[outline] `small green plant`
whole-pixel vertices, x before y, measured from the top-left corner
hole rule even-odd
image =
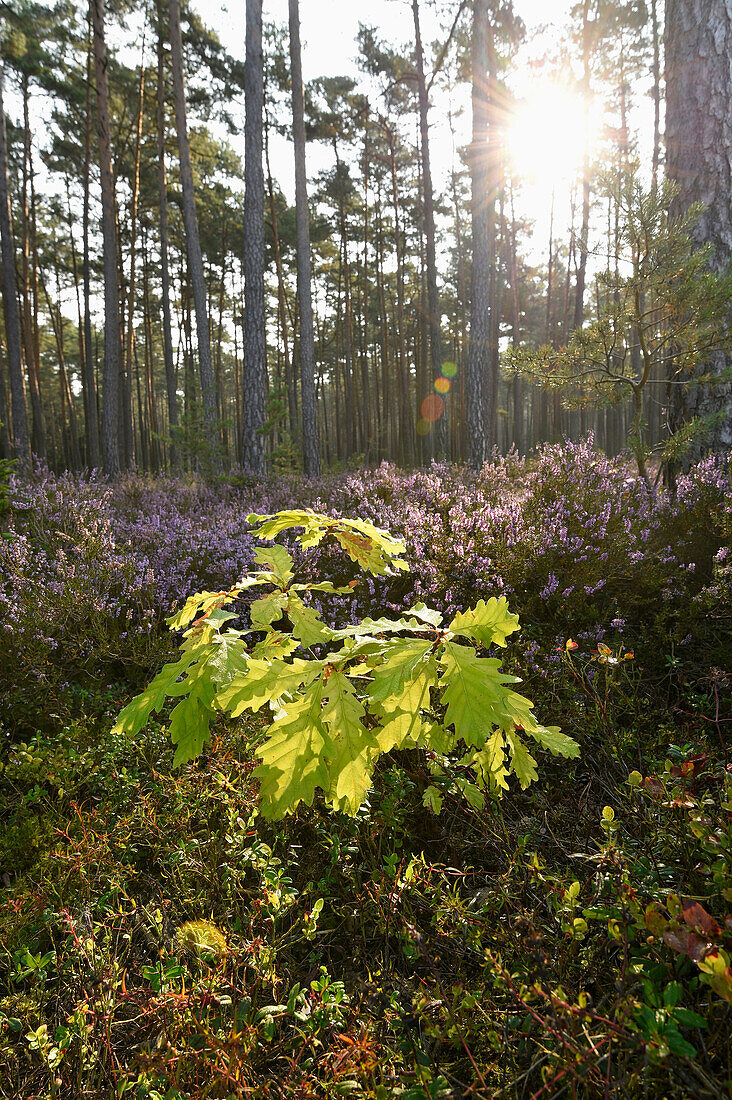
[[[209,737],[212,720],[218,711],[237,717],[269,707],[274,718],[258,748],[261,811],[267,819],[279,819],[302,803],[311,804],[318,788],[332,808],[355,815],[366,799],[377,759],[392,750],[423,749],[434,779],[424,793],[425,804],[438,813],[449,768],[458,765],[453,784],[473,806],[482,805],[485,790],[500,796],[513,772],[524,789],[537,777],[537,764],[526,745],[526,737],[559,756],[578,756],[578,744],[556,728],[539,725],[530,701],[510,687],[520,680],[503,672],[498,658],[479,656],[479,650],[506,645],[506,637],[518,629],[518,617],[509,612],[505,598],[483,600],[445,625],[439,612],[417,603],[400,618],[366,619],[340,630],[329,627],[309,600],[310,593],[345,594],[353,587],[338,588],[329,582],[297,582],[290,553],[275,545],[255,551],[258,568],[226,592],[199,592],[167,621],[173,630],[184,629],[180,660],[166,665],[145,690],[121,712],[114,730],[135,736],[167,698],[178,698],[169,722],[177,766],[198,757]],[[305,550],[319,545],[330,535],[362,569],[376,576],[407,569],[403,543],[365,521],[332,518],[306,509],[250,517],[257,537],[268,541],[284,531],[302,527],[298,539]],[[246,590],[262,587],[268,590],[250,605],[250,630],[234,629],[230,605]]]

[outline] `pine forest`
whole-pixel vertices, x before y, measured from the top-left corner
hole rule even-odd
[[[732,68],[731,0],[0,0],[0,1100],[335,1100],[723,1100],[732,1097]]]

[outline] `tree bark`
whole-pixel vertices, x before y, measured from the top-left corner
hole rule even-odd
[[[125,467],[130,468],[135,465],[135,436],[132,412],[132,368],[135,337],[134,321],[136,300],[136,256],[138,208],[140,185],[140,160],[143,122],[145,71],[144,67],[145,37],[143,33],[138,84],[138,108],[135,129],[135,144],[133,182],[130,209],[130,269],[127,308],[127,325],[124,366],[123,391],[125,404],[123,421],[124,427]]]
[[[584,0],[583,7],[582,39],[583,45],[583,76],[582,85],[585,108],[584,143],[582,175],[582,219],[579,237],[579,261],[577,271],[574,310],[574,329],[582,327],[584,312],[584,300],[589,239],[590,201],[591,192],[589,158],[589,114],[591,35],[594,24],[589,20],[590,0]]]
[[[299,312],[299,352],[301,383],[302,436],[304,469],[306,476],[315,477],[320,476],[320,454],[319,450],[315,380],[313,317],[312,305],[310,240],[305,151],[304,101],[301,58],[299,7],[298,0],[289,0],[289,21],[293,122],[293,135],[295,159],[297,269],[297,277]]]
[[[428,116],[429,104],[425,76],[423,50],[419,14],[419,0],[411,0],[415,32],[422,171],[423,209],[425,236],[425,247],[430,363],[434,382],[441,375],[442,363],[441,315],[437,278],[434,204],[430,157]],[[437,458],[444,459],[447,455],[448,434],[447,429],[447,413],[443,412],[437,421],[436,440]]]
[[[245,100],[245,179],[244,214],[244,339],[243,343],[244,377],[241,434],[241,459],[244,469],[262,475],[266,468],[265,439],[262,433],[266,418],[266,396],[267,380],[264,269],[264,247],[263,101],[262,0],[246,0],[246,54],[244,80]]]
[[[471,216],[473,251],[471,283],[470,328],[465,378],[466,425],[469,442],[469,460],[472,467],[479,470],[485,460],[487,450],[484,423],[484,383],[490,357],[490,313],[491,255],[488,213],[490,183],[489,116],[490,5],[488,0],[473,0],[472,75],[472,141],[469,147],[469,164],[471,180]]]
[[[704,203],[704,209],[693,234],[697,245],[712,245],[711,267],[721,273],[732,261],[732,93],[732,0],[666,0],[665,42],[667,102],[666,122],[667,174],[680,188],[671,214],[684,212],[694,201]],[[714,382],[672,387],[672,420],[677,426],[694,418],[718,415],[708,434],[694,443],[685,462],[696,460],[703,450],[726,451],[732,449],[732,383]],[[699,374],[717,374],[730,367],[731,356],[720,351],[700,366]]]
[[[97,400],[91,320],[91,287],[89,239],[90,235],[90,189],[92,116],[91,101],[92,77],[92,48],[90,42],[87,54],[87,74],[85,119],[84,167],[82,221],[83,248],[82,269],[84,308],[84,354],[81,368],[85,419],[86,462],[91,469],[98,469],[101,465]]]
[[[9,187],[5,114],[3,102],[3,65],[0,57],[0,242],[2,246],[3,300],[10,387],[14,453],[22,469],[30,465],[30,456],[21,347],[20,325],[17,296],[15,264],[15,245],[13,236]]]
[[[121,356],[115,203],[110,134],[109,97],[107,74],[107,56],[104,26],[104,0],[90,0],[93,30],[96,82],[98,142],[101,180],[105,318],[102,421],[102,450],[104,471],[109,477],[119,473],[119,433],[118,410]]]
[[[179,459],[175,437],[178,424],[178,409],[176,375],[173,352],[170,295],[168,204],[165,147],[165,78],[161,4],[158,0],[157,89],[157,135],[158,181],[161,281],[162,330],[168,416],[168,426],[170,438],[169,451],[170,471],[175,474],[179,471]]]
[[[194,304],[203,410],[203,425],[211,464],[215,470],[219,467],[217,424],[217,399],[212,360],[206,289],[196,209],[185,100],[179,0],[169,0],[171,62],[182,194],[182,202],[187,251]]]

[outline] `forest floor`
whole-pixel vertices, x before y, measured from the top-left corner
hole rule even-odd
[[[189,532],[209,517],[207,569],[172,578],[188,592],[214,582],[233,531],[232,510],[273,510],[302,495],[301,483],[257,489],[248,483],[214,489],[139,481],[117,490],[53,476],[13,488],[4,526],[0,603],[8,626],[0,642],[2,747],[0,781],[0,1096],[10,1098],[368,1097],[373,1098],[719,1098],[732,1096],[732,766],[730,756],[732,661],[729,482],[720,465],[694,473],[675,501],[651,500],[602,456],[546,454],[539,460],[476,477],[455,469],[407,475],[388,469],[319,484],[307,500],[402,529],[417,566],[416,593],[447,609],[502,587],[523,625],[504,657],[544,722],[554,722],[580,742],[581,754],[571,762],[541,755],[538,781],[477,809],[448,790],[439,816],[422,805],[418,761],[384,757],[366,803],[354,819],[318,804],[271,824],[259,816],[252,747],[265,719],[220,719],[202,757],[174,770],[165,712],[134,741],[111,732],[115,715],[171,652],[161,619],[171,603],[163,574],[147,579],[139,554],[154,568],[151,519],[157,512],[163,541],[188,540],[193,565],[205,552]],[[411,601],[412,591],[365,589],[360,613]],[[161,505],[175,506],[177,528]]]

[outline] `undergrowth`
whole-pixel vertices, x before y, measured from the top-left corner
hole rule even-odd
[[[660,600],[654,578],[625,605],[652,627],[645,638],[631,620],[612,626],[623,592],[620,573],[613,574],[614,596],[587,595],[578,621],[578,596],[552,597],[546,623],[533,622],[517,589],[509,598],[523,624],[504,657],[545,722],[555,722],[581,746],[578,758],[543,757],[538,781],[476,809],[446,784],[439,817],[423,804],[430,760],[407,748],[378,759],[367,796],[354,818],[327,808],[322,793],[282,821],[265,821],[259,813],[256,748],[267,727],[262,715],[213,716],[210,739],[199,758],[174,769],[167,705],[137,741],[112,732],[114,717],[139,688],[140,674],[130,677],[106,618],[95,664],[95,619],[88,626],[87,676],[63,664],[64,710],[54,721],[31,721],[54,674],[48,663],[23,666],[25,722],[7,729],[0,764],[0,1097],[30,1098],[367,1097],[376,1100],[446,1098],[729,1098],[732,1093],[731,1015],[732,987],[732,761],[729,754],[730,691],[725,512],[705,544],[697,525],[676,540],[708,575]],[[137,665],[146,676],[169,653],[156,612]],[[59,527],[16,516],[9,533],[24,525],[28,538],[57,540]],[[66,604],[44,636],[61,638]],[[454,579],[468,585],[467,559]]]

